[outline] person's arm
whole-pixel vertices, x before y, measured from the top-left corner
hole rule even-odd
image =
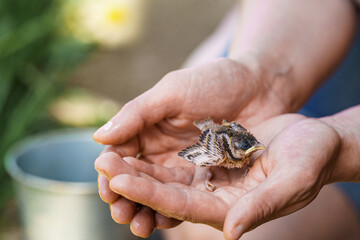
[[[320,119],[325,122],[334,128],[338,133],[341,139],[341,150],[338,157],[334,167],[334,170],[328,183],[342,181],[347,181],[360,182],[360,105],[350,108],[332,116]]]
[[[238,121],[246,126],[255,125],[265,119],[287,112],[296,110],[310,95],[318,85],[344,54],[351,38],[355,22],[355,14],[346,0],[312,1],[292,1],[290,6],[287,1],[254,1],[244,1],[237,35],[239,40],[234,40],[229,59],[219,59],[197,67],[176,71],[166,76],[154,87],[130,102],[106,125],[94,134],[94,139],[102,144],[118,145],[135,141],[136,153],[140,152],[147,156],[147,160],[159,166],[177,166],[183,163],[176,155],[179,150],[196,140],[198,133],[192,125],[193,120],[200,120],[210,116],[218,120],[225,119]],[[122,213],[124,208],[130,209],[125,222],[133,221],[143,216],[137,217],[136,209],[131,210],[118,195],[109,190],[107,179],[103,181],[99,181],[100,193],[105,201],[112,204],[112,213]],[[146,220],[154,217],[147,217],[140,225],[138,221],[132,225],[138,226],[139,231],[148,227],[146,233],[151,232],[156,224]],[[121,153],[125,147],[120,145],[113,151]],[[315,21],[314,16],[322,17],[322,21]],[[299,15],[295,19],[294,10]],[[306,22],[307,16],[312,21]],[[267,9],[265,13],[258,13]],[[331,44],[325,44],[328,40]]]
[[[232,120],[236,119],[248,126],[253,125],[276,115],[289,112],[294,112],[300,108],[325,78],[335,67],[346,53],[355,32],[356,18],[356,12],[350,0],[309,0],[301,1],[291,0],[287,1],[277,0],[243,0],[239,6],[239,20],[228,59],[211,61],[204,65],[172,72],[166,76],[150,90],[131,101],[114,117],[106,127],[102,128],[94,134],[94,139],[104,144],[122,144],[140,132],[144,127],[153,125],[164,119],[171,118],[187,118],[191,115],[192,120],[199,120],[211,115],[216,119],[225,118]],[[209,102],[209,96],[213,104],[218,104],[215,111],[204,106]],[[218,110],[223,107],[222,111]]]
[[[239,3],[238,22],[230,51],[230,58],[241,62],[249,60],[249,55],[254,57],[254,67],[260,74],[272,76],[262,78],[270,80],[268,85],[288,107],[287,111],[297,111],[321,83],[332,72],[342,59],[350,45],[355,33],[357,15],[353,3],[349,0],[306,0],[302,1],[292,0],[244,0]]]

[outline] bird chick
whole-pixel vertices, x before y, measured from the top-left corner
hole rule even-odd
[[[186,148],[178,153],[179,156],[201,167],[212,166],[219,166],[227,168],[240,168],[248,165],[251,156],[255,151],[265,149],[265,148],[254,136],[238,123],[234,122],[230,122],[223,120],[222,124],[216,124],[212,119],[208,118],[203,121],[197,121],[193,124],[198,127],[202,132],[197,143]],[[211,191],[215,191],[215,186],[209,182],[212,176],[212,175],[208,173],[205,182],[206,188]]]

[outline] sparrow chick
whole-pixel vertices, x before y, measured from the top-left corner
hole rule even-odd
[[[212,166],[219,166],[227,168],[240,168],[248,164],[251,156],[255,151],[265,149],[265,148],[254,136],[238,123],[234,122],[230,122],[223,120],[222,124],[216,124],[212,119],[208,118],[203,121],[198,121],[194,122],[194,125],[199,128],[202,132],[197,143],[186,148],[178,153],[179,156],[201,167]],[[215,186],[210,183],[211,173],[209,172],[206,178],[205,184],[208,190],[213,191],[215,190]]]

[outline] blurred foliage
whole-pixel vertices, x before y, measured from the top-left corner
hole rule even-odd
[[[84,60],[93,47],[77,41],[70,36],[65,34],[64,25],[61,18],[61,1],[51,0],[0,0],[0,134],[0,209],[11,194],[11,190],[8,177],[4,169],[4,156],[8,148],[16,141],[33,131],[37,121],[41,117],[48,106],[63,90],[70,73]]]
[[[113,116],[119,111],[121,104],[112,100],[94,93],[94,92],[84,89],[71,87],[73,88],[66,89],[62,94],[56,101],[52,103],[49,109],[49,113],[52,118],[55,119],[55,123],[57,123],[61,126],[72,127],[99,127],[104,124]]]
[[[82,41],[94,43],[101,47],[109,49],[128,46],[136,42],[141,35],[142,29],[142,24],[145,12],[147,0],[66,0],[62,0],[65,1],[63,15],[68,30],[77,38]]]

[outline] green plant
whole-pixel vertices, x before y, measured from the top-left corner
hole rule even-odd
[[[9,147],[19,139],[30,133],[37,119],[43,114],[47,107],[62,91],[66,84],[66,80],[74,69],[84,60],[92,48],[92,46],[81,43],[65,33],[64,25],[61,18],[61,2],[54,0],[1,0],[0,5],[0,209],[11,193],[9,181],[4,169],[4,156]]]

